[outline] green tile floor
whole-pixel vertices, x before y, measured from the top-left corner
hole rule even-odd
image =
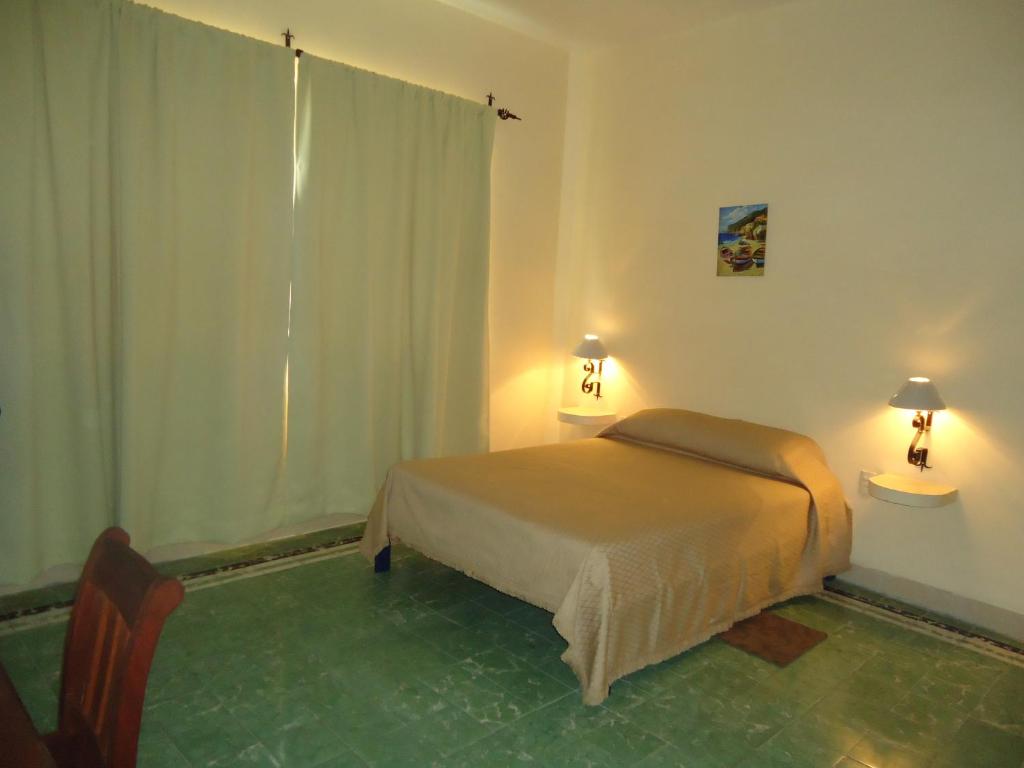
[[[348,546],[348,553],[216,585],[193,585],[165,629],[150,678],[140,746],[140,768],[207,766],[643,766],[710,766],[971,767],[1024,765],[1024,669],[817,597],[793,600],[777,612],[830,633],[828,639],[783,670],[715,640],[617,683],[604,707],[581,706],[574,678],[559,658],[563,645],[545,613],[408,551],[397,551],[391,573],[378,575]],[[41,729],[54,727],[63,623],[0,634],[0,656]]]

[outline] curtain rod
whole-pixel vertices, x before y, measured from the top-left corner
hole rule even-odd
[[[521,121],[522,118],[511,112],[508,108],[498,107],[496,111],[498,117],[503,120],[514,120]],[[297,35],[291,33],[290,28],[286,28],[286,31],[280,34],[284,39],[285,47],[290,49],[292,41]],[[487,105],[493,108],[495,98],[497,98],[490,92],[486,95]],[[300,58],[304,50],[296,48],[295,51],[296,58]]]

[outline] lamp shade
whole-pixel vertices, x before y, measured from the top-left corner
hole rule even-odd
[[[894,395],[889,399],[889,405],[896,408],[919,411],[929,411],[944,410],[946,406],[935,385],[930,379],[923,377],[912,377],[906,381]]]
[[[583,339],[574,350],[573,355],[580,358],[595,360],[602,360],[608,357],[607,350],[597,335],[590,334],[586,334]]]

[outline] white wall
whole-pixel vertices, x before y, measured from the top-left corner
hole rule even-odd
[[[199,21],[278,44],[286,26],[298,35],[293,45],[320,56],[476,100],[493,91],[501,104],[523,117],[523,122],[498,122],[494,152],[492,208],[491,341],[491,446],[498,449],[542,442],[554,416],[550,409],[552,320],[568,60],[566,52],[432,0],[305,0],[291,4],[277,0],[147,0],[146,4]]]
[[[567,350],[584,329],[601,332],[619,365],[604,390],[621,413],[653,404],[684,407],[791,428],[812,435],[823,445],[855,509],[854,562],[1024,614],[1024,485],[1019,464],[1024,453],[1024,250],[1019,232],[1024,202],[1024,7],[1018,0],[967,3],[954,0],[816,0],[788,4],[574,62],[586,83],[588,119],[575,124],[567,154],[588,159],[565,183],[582,192],[562,223],[564,233],[578,233],[561,252],[564,266],[555,316],[563,318],[561,346]],[[932,375],[951,408],[936,418],[929,479],[959,486],[960,501],[940,509],[918,510],[881,503],[857,493],[859,468],[911,474],[904,455],[912,434],[909,414],[886,407],[888,396],[909,375]],[[768,271],[764,278],[715,277],[717,208],[722,205],[769,202]],[[565,401],[575,400],[575,370],[565,383]]]

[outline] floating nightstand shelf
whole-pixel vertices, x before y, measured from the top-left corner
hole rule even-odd
[[[591,407],[576,406],[560,408],[558,412],[558,419],[563,422],[581,425],[606,425],[614,422],[616,415],[614,411]]]
[[[906,506],[928,508],[942,506],[952,502],[958,493],[955,487],[933,483],[915,478],[889,474],[880,474],[868,478],[868,488],[870,495],[884,501]]]

